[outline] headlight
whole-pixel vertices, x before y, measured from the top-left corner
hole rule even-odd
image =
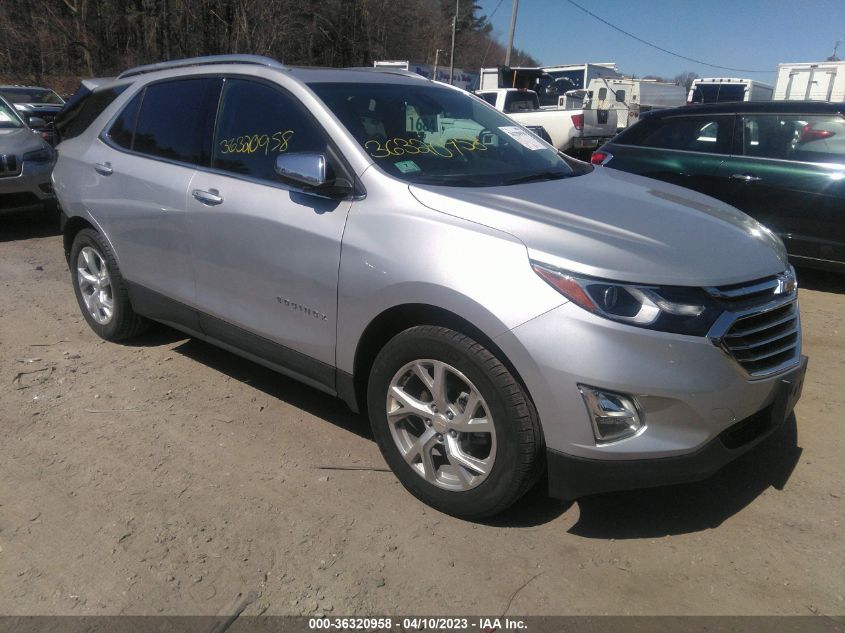
[[[693,287],[628,284],[574,275],[537,262],[532,262],[532,267],[537,274],[559,292],[582,308],[605,318],[635,326],[662,331],[699,336],[704,336],[723,310],[703,289]]]
[[[23,156],[23,162],[31,162],[42,163],[51,162],[53,158],[53,151],[47,148],[44,148],[26,153]]]

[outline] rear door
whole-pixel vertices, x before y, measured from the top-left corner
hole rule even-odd
[[[718,170],[721,163],[729,157],[735,116],[728,114],[710,115],[698,114],[646,119],[624,132],[612,144],[609,150],[614,156],[607,166],[680,185],[711,195],[719,196],[722,188],[718,178]]]
[[[124,276],[137,287],[134,292],[149,291],[187,305],[193,305],[195,297],[185,205],[188,186],[197,166],[208,162],[211,145],[210,138],[220,81],[215,78],[190,78],[150,84],[129,101],[99,140],[92,144],[86,157],[90,186],[81,188],[85,204],[100,223],[115,248]]]
[[[757,219],[781,236],[792,256],[832,261],[845,262],[845,119],[840,115],[768,114],[741,116],[738,121],[734,155],[721,166],[720,174],[727,184],[725,200]]]

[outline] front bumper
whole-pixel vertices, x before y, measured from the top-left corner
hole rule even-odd
[[[800,386],[791,400],[783,394],[787,384],[794,386],[804,372],[805,362],[800,356],[800,345],[794,365],[779,375],[751,379],[737,361],[707,337],[679,335],[628,326],[596,316],[568,302],[495,338],[496,343],[515,368],[527,388],[539,414],[548,453],[551,494],[571,497],[598,491],[666,484],[703,478],[752,446],[753,440],[728,447],[723,440],[747,420],[756,421],[764,430],[781,422],[800,393]],[[578,388],[579,383],[634,397],[645,426],[633,437],[609,443],[596,442],[591,419]],[[768,410],[774,423],[759,423]]]
[[[56,205],[56,200],[52,185],[51,178],[53,163],[44,163],[24,162],[20,174],[13,176],[0,177],[0,214],[25,211],[47,209],[54,209]]]
[[[652,487],[697,481],[707,478],[727,464],[753,448],[781,427],[800,397],[807,365],[807,357],[802,357],[798,367],[779,377],[771,402],[758,412],[724,430],[715,438],[693,453],[656,459],[611,460],[588,459],[567,454],[547,448],[549,495],[556,498],[572,499],[596,493]]]

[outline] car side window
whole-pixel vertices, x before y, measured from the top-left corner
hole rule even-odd
[[[733,130],[733,115],[718,115],[716,116],[706,116],[672,117],[661,120],[658,125],[652,125],[650,131],[641,137],[637,145],[666,149],[709,153],[728,154],[730,150]]]
[[[136,152],[156,157],[202,166],[209,164],[213,123],[220,86],[220,78],[191,78],[151,84],[146,87],[137,120],[132,149]]]
[[[137,118],[143,96],[143,91],[141,91],[126,105],[112,124],[107,133],[108,138],[118,146],[131,150],[133,146],[134,135]]]
[[[327,143],[324,133],[297,100],[280,89],[260,82],[240,79],[226,79],[217,120],[212,167],[234,173],[274,182],[279,182],[274,168],[277,156],[284,153],[307,152],[326,153]]]
[[[820,115],[793,114],[789,115],[754,115],[742,117],[742,150],[744,155],[748,156],[810,162],[824,162],[845,163],[845,119],[840,115]]]

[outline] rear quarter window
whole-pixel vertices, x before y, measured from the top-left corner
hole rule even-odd
[[[56,122],[56,127],[62,140],[73,138],[83,133],[115,99],[127,89],[127,84],[106,89],[94,91],[85,99],[60,115]]]

